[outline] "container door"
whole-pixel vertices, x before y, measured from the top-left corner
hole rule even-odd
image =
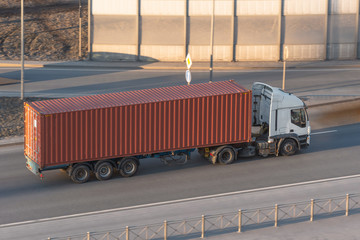
[[[25,133],[24,140],[24,147],[25,155],[26,155],[33,161],[40,165],[40,115],[27,105],[25,105],[25,109],[24,114],[25,112],[24,121],[24,135]]]

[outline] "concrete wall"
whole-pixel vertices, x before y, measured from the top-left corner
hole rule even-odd
[[[359,57],[359,0],[215,0],[215,16],[214,61],[277,61],[282,59],[284,48],[288,48],[288,60],[350,59]],[[210,57],[210,43],[212,4],[212,0],[91,0],[91,49],[93,59],[104,60],[139,60],[184,61],[186,55],[189,51],[193,61],[208,61]]]

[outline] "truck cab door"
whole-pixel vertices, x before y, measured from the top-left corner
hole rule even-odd
[[[309,122],[307,113],[305,109],[306,108],[299,108],[297,109],[291,109],[290,112],[290,120],[289,133],[294,133],[298,135],[299,136],[307,135],[308,133],[308,122]]]

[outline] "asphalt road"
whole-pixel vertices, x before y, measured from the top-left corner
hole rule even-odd
[[[107,239],[106,233],[111,232],[110,239],[115,239],[115,236],[125,239],[124,233],[126,225],[130,227],[130,239],[138,239],[135,234],[139,234],[145,239],[147,229],[148,237],[157,231],[159,233],[152,238],[161,237],[163,233],[161,227],[166,219],[168,223],[168,237],[184,232],[184,222],[186,219],[186,232],[193,230],[192,233],[200,231],[199,221],[202,215],[206,215],[205,232],[206,239],[287,239],[331,239],[354,240],[360,233],[358,223],[360,219],[359,202],[360,195],[353,192],[358,189],[360,181],[360,174],[351,176],[291,184],[258,189],[206,196],[198,198],[187,199],[143,205],[133,207],[113,209],[82,214],[71,215],[4,225],[0,225],[0,236],[4,239],[19,240],[28,239],[26,240],[52,239],[63,240],[67,239],[78,240],[86,239],[86,233],[91,231],[91,239]],[[241,234],[234,232],[238,229],[232,229],[230,234],[211,233],[208,228],[217,229],[210,223],[220,225],[220,214],[229,214],[224,218],[223,226],[228,225],[228,220],[237,225],[237,215],[239,208],[248,213],[243,218],[243,224],[247,225],[252,223],[249,218],[254,212],[250,213],[249,210],[262,209],[267,213],[274,209],[275,204],[279,204],[279,219],[283,219],[285,212],[293,217],[293,210],[283,206],[289,204],[296,204],[297,212],[300,217],[299,222],[294,222],[294,219],[280,220],[276,232],[270,219],[259,218],[263,221],[270,221],[269,225],[260,224],[257,228],[253,226],[243,226]],[[333,210],[344,210],[340,217],[338,214],[326,215],[325,218],[330,217],[325,223],[319,212],[322,206],[324,211],[328,209],[325,204],[327,199],[332,199],[331,206]],[[306,205],[310,204],[310,199],[315,199],[314,217],[315,221],[311,223],[309,221],[310,209],[305,209]],[[348,217],[344,217],[345,199],[347,193],[351,193],[349,198],[350,208]],[[192,239],[198,239],[201,234],[197,233]],[[184,238],[177,239],[190,239],[191,234]],[[300,219],[305,215],[309,217]],[[305,210],[303,214],[299,210]],[[150,227],[145,230],[144,226]]]
[[[25,96],[65,97],[133,90],[175,85],[186,84],[185,79],[185,72],[180,70],[166,71],[156,70],[130,70],[96,69],[93,68],[85,69],[34,68],[25,70]],[[287,70],[286,79],[286,90],[294,93],[299,96],[318,95],[343,95],[346,88],[346,94],[359,96],[360,88],[359,69],[352,68],[350,69],[291,69]],[[282,87],[282,70],[264,70],[214,71],[214,81],[227,80],[232,79],[246,87],[250,88],[253,82],[259,81],[264,82],[276,87]],[[1,85],[0,92],[1,96],[20,96],[20,84],[12,84],[10,85]],[[12,68],[0,68],[0,77],[12,79],[19,79],[20,73],[18,69]],[[209,74],[207,71],[192,71],[192,83],[208,82]]]
[[[25,162],[22,146],[0,147],[0,224],[52,217],[172,200],[293,183],[320,179],[358,174],[360,170],[358,159],[360,152],[360,135],[359,112],[349,117],[343,111],[330,115],[322,114],[323,108],[315,108],[310,111],[314,133],[311,147],[297,155],[290,157],[255,158],[240,160],[229,166],[210,165],[195,153],[188,164],[179,166],[165,166],[158,159],[142,161],[138,175],[132,178],[124,179],[118,176],[108,181],[100,182],[93,177],[91,181],[82,185],[73,184],[66,175],[58,171],[46,171],[44,180],[39,179],[25,168]],[[26,83],[25,87],[27,96],[44,96],[53,97],[85,95],[147,88],[182,84],[185,83],[183,71],[165,71],[126,70],[70,69],[26,69]],[[287,74],[287,90],[293,92],[299,96],[344,94],[344,88],[348,95],[359,95],[360,89],[359,71],[355,69],[304,69],[302,70],[289,70]],[[246,71],[214,72],[215,81],[233,79],[249,88],[254,81],[262,81],[274,86],[281,86],[282,71],[277,70],[266,70],[262,71]],[[0,96],[19,96],[19,84],[1,85]],[[0,69],[0,77],[17,79],[20,71],[12,69]],[[208,81],[208,72],[193,71],[193,83]],[[358,108],[351,108],[353,112],[358,112]],[[328,119],[335,119],[330,124]]]
[[[49,171],[45,173],[45,179],[41,180],[26,169],[23,154],[22,146],[0,147],[0,209],[1,215],[0,224],[65,215],[165,201],[258,188],[335,177],[358,174],[360,170],[358,158],[360,154],[360,123],[333,128],[321,129],[314,132],[311,147],[297,155],[290,157],[253,158],[240,160],[230,166],[211,165],[196,154],[192,155],[191,161],[185,165],[164,166],[158,159],[142,161],[138,176],[126,179],[117,176],[109,181],[99,182],[93,177],[91,181],[81,185],[75,184],[63,173],[59,171]]]

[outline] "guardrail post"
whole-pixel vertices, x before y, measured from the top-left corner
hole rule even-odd
[[[239,209],[238,214],[238,233],[241,233],[242,229],[241,230],[242,224],[242,211],[243,210]]]
[[[310,221],[313,221],[314,213],[314,201],[315,200],[311,199],[311,211],[310,216],[311,214],[310,219]]]
[[[167,240],[167,222],[165,219],[164,224],[164,240]]]
[[[277,227],[278,227],[278,204],[275,204],[275,222],[274,226]]]
[[[201,238],[203,239],[205,235],[205,217],[206,216],[202,215],[202,231]]]
[[[348,216],[349,214],[349,194],[346,194],[346,210],[345,215]]]
[[[126,240],[129,240],[129,228],[130,227],[126,226]]]
[[[90,240],[90,232],[87,232],[87,240]]]

